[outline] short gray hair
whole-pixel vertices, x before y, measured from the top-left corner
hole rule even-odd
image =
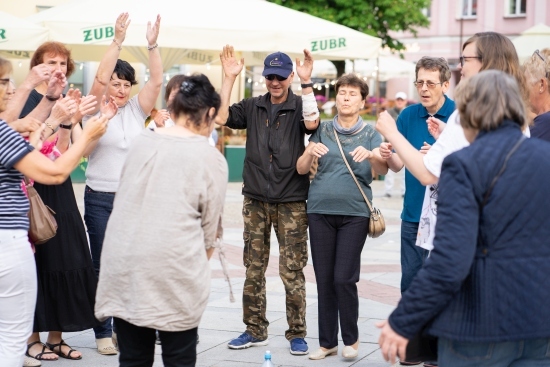
[[[484,131],[494,130],[500,126],[504,120],[511,120],[519,125],[523,129],[527,123],[525,107],[516,79],[503,71],[497,70],[484,70],[468,80],[461,82],[457,88],[455,94],[455,100],[460,116],[460,122],[463,128]]]
[[[451,77],[451,72],[447,60],[444,58],[439,58],[427,56],[423,56],[416,64],[415,76],[418,80],[418,73],[421,68],[426,70],[433,71],[439,71],[440,75],[440,82],[443,83],[449,81]]]

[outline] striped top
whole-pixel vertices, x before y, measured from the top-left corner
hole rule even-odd
[[[0,229],[19,229],[28,230],[29,224],[27,214],[29,210],[29,203],[21,187],[21,183],[23,179],[23,175],[13,167],[18,162],[27,154],[31,152],[34,148],[30,145],[15,131],[8,126],[5,121],[0,120]]]

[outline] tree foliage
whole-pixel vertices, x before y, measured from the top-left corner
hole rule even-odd
[[[382,47],[386,46],[395,51],[405,50],[404,44],[390,35],[390,31],[410,31],[413,35],[417,34],[418,28],[429,26],[429,20],[422,12],[423,8],[429,7],[431,0],[268,0],[268,1],[343,25],[356,30],[382,39]]]

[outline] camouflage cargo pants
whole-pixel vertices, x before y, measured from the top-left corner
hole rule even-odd
[[[267,338],[268,334],[267,330],[269,323],[266,317],[266,304],[265,273],[269,262],[271,227],[273,225],[279,244],[279,274],[284,284],[286,295],[286,313],[289,329],[284,333],[288,341],[298,337],[302,338],[306,336],[306,322],[305,318],[306,308],[305,279],[302,268],[307,264],[308,255],[307,242],[307,218],[305,201],[285,203],[272,204],[245,197],[243,205],[244,231],[244,242],[243,261],[246,268],[246,278],[243,290],[243,321],[247,326],[247,332],[256,338],[263,339]]]

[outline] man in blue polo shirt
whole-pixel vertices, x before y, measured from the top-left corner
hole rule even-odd
[[[445,122],[455,109],[455,103],[445,95],[449,87],[450,71],[447,61],[443,58],[422,57],[416,65],[416,79],[415,83],[420,99],[420,103],[407,107],[402,111],[397,120],[397,128],[400,134],[386,140],[405,139],[416,149],[425,153],[436,140],[429,133],[426,121],[431,115]],[[402,270],[401,289],[402,293],[406,291],[428,255],[428,251],[415,245],[416,241],[421,211],[426,188],[407,169],[405,173],[405,181],[406,189],[402,214],[401,235],[401,264]],[[404,166],[398,154],[392,151],[391,143],[382,143],[380,150],[381,157],[386,159],[390,169],[395,172],[400,171]],[[385,111],[380,117],[376,127],[384,135],[383,126],[388,119],[394,119]]]

